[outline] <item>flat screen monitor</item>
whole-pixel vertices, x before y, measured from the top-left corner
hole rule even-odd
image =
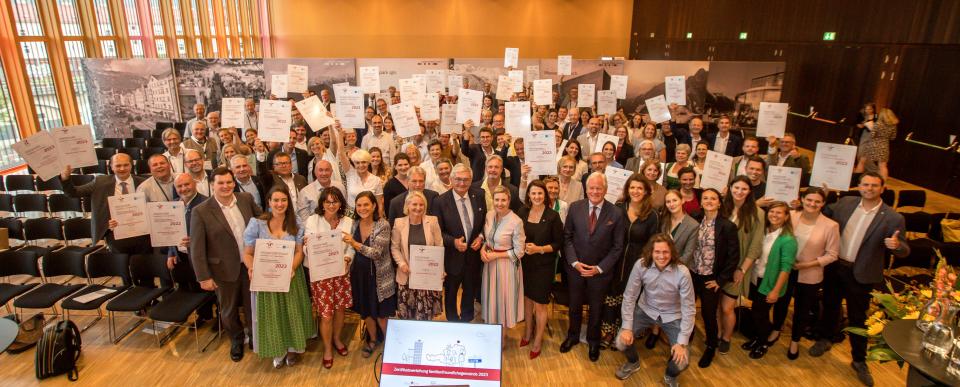
[[[390,319],[387,326],[380,383],[382,387],[441,386],[479,386],[486,387],[501,386],[501,325],[477,324],[431,321],[418,321]]]

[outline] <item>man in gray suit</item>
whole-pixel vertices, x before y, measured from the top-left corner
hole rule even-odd
[[[220,307],[222,322],[231,339],[231,359],[236,362],[243,358],[244,330],[238,314],[238,309],[241,304],[245,307],[246,326],[251,327],[251,315],[248,271],[243,266],[241,256],[243,240],[243,233],[250,219],[260,215],[261,211],[249,193],[241,192],[234,192],[234,179],[231,171],[223,166],[213,171],[213,197],[194,207],[190,221],[190,260],[202,289],[216,292]]]
[[[867,172],[860,176],[859,186],[860,198],[848,196],[829,206],[825,213],[839,223],[841,231],[841,244],[839,259],[825,268],[823,285],[824,295],[824,309],[819,328],[819,340],[809,350],[810,356],[819,357],[831,348],[831,339],[837,332],[842,299],[846,299],[847,305],[848,326],[864,328],[871,297],[870,293],[882,283],[885,257],[890,253],[898,257],[906,257],[911,252],[903,236],[905,225],[904,217],[882,202],[880,196],[884,189],[884,179],[876,173]],[[851,365],[864,385],[873,386],[873,379],[865,362],[866,348],[866,338],[858,335],[849,335],[853,361]]]
[[[98,176],[94,181],[80,186],[74,186],[70,179],[71,165],[66,165],[60,176],[64,193],[74,198],[89,197],[92,210],[92,219],[91,223],[93,243],[104,239],[107,247],[113,252],[131,254],[148,253],[150,249],[149,237],[145,236],[129,238],[118,240],[114,239],[112,229],[116,227],[116,221],[110,219],[108,197],[116,195],[133,194],[144,179],[137,176],[131,175],[132,167],[132,160],[128,154],[119,153],[112,156],[110,164],[113,175]]]

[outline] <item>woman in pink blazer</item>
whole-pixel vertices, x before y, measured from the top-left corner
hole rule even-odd
[[[442,290],[411,289],[408,287],[410,272],[410,245],[442,246],[443,242],[437,217],[426,215],[426,197],[419,191],[409,191],[406,196],[403,213],[407,216],[396,219],[393,226],[391,242],[391,251],[394,259],[397,264],[396,279],[398,286],[398,304],[397,315],[400,319],[431,320],[442,312]],[[440,257],[440,265],[444,260]],[[439,273],[444,272],[442,266]]]
[[[821,213],[825,204],[826,194],[821,188],[809,187],[802,195],[802,210],[791,212],[791,219],[798,246],[796,262],[790,276],[787,294],[775,304],[773,330],[780,331],[786,317],[791,297],[795,297],[791,341],[787,354],[788,359],[795,360],[799,355],[799,342],[810,322],[810,312],[819,301],[817,297],[823,277],[824,267],[838,259],[840,245],[839,224]]]

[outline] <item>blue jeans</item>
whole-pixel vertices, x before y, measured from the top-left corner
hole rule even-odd
[[[680,330],[681,318],[664,324],[660,318],[654,320],[638,307],[635,311],[633,331],[635,336],[647,329],[655,325],[659,325],[662,331],[666,334],[671,346],[677,343]],[[628,362],[634,363],[639,361],[639,355],[635,345],[625,345],[620,339],[619,333],[616,340],[616,347],[623,352]],[[665,375],[672,378],[677,377],[681,372],[687,368],[689,361],[679,364],[675,363],[671,353],[668,357],[668,363],[665,371]]]

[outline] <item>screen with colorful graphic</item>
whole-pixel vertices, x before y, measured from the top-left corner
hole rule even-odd
[[[392,319],[388,321],[381,374],[380,386],[386,387],[401,386],[500,386],[501,376],[501,325],[455,323],[434,321],[416,321]]]

